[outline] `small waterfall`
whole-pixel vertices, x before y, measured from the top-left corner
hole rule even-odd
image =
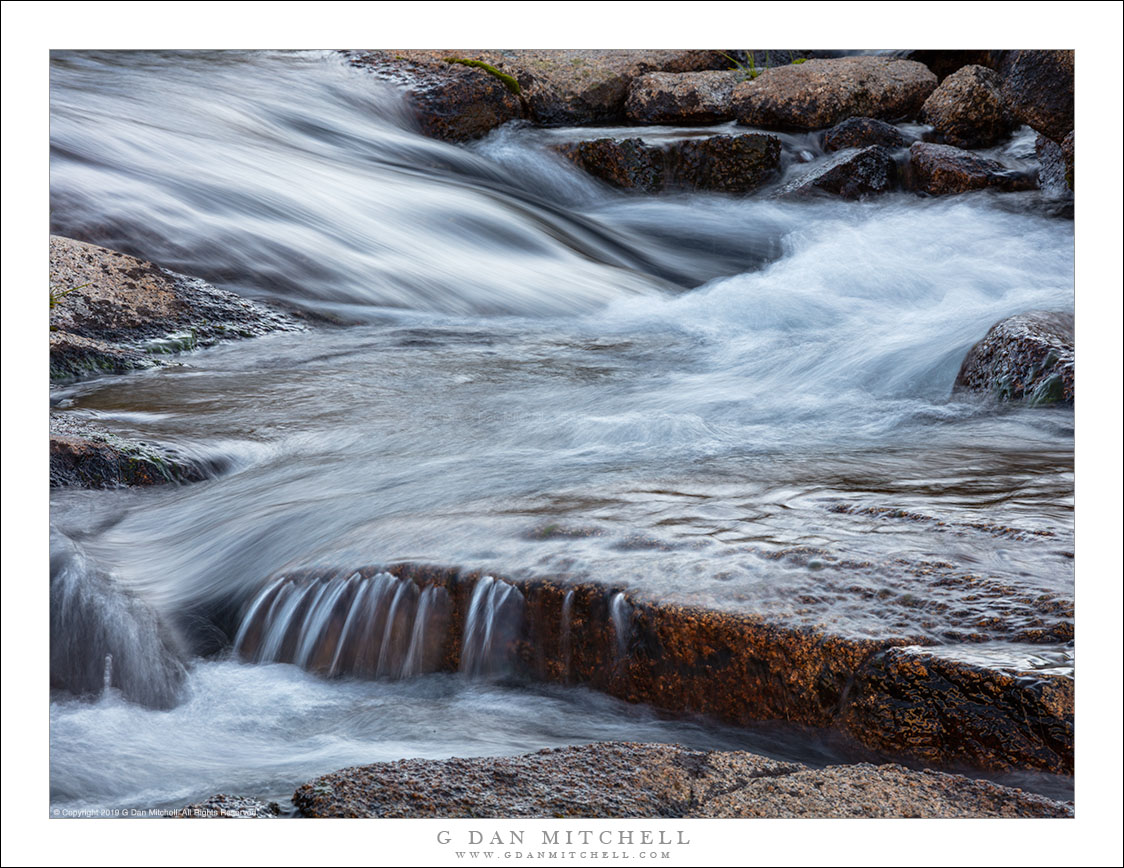
[[[510,644],[517,637],[522,621],[524,596],[511,584],[485,575],[475,584],[465,624],[460,669],[470,677],[479,678],[495,677],[503,674],[508,670]]]
[[[616,638],[616,656],[618,664],[626,658],[632,630],[632,608],[625,596],[624,592],[617,592],[610,601],[610,615]]]
[[[571,589],[566,592],[561,609],[561,627],[560,631],[563,668],[563,681],[569,681],[572,659],[572,641],[571,632],[574,591]]]
[[[105,695],[110,689],[118,690],[124,699],[154,708],[166,709],[176,706],[186,673],[183,650],[178,635],[145,600],[121,587],[113,577],[97,568],[75,543],[53,528],[51,532],[50,623],[50,686],[92,698]]]
[[[419,588],[411,579],[400,579],[384,571],[368,578],[357,572],[345,577],[282,577],[265,587],[249,606],[234,642],[235,653],[253,662],[287,662],[330,677],[341,674],[390,679],[410,677],[438,669],[450,609],[447,591],[438,587]]]

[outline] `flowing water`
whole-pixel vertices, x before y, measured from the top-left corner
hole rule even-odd
[[[283,794],[314,774],[377,759],[512,752],[605,737],[760,747],[755,735],[658,720],[599,696],[489,682],[502,668],[493,631],[519,615],[515,589],[498,579],[475,588],[459,675],[435,675],[425,647],[445,611],[437,592],[375,578],[297,588],[277,578],[286,569],[422,562],[476,569],[498,576],[548,575],[627,588],[631,597],[689,600],[849,634],[978,647],[990,662],[1040,656],[1044,667],[1072,667],[1073,411],[1002,407],[949,394],[964,352],[999,318],[1031,309],[1073,310],[1073,229],[1034,193],[923,199],[902,192],[859,203],[705,195],[631,196],[601,187],[549,150],[554,139],[596,131],[539,131],[514,125],[466,147],[418,136],[395,91],[332,53],[101,53],[52,56],[52,231],[128,252],[307,316],[307,330],[232,343],[182,357],[176,365],[53,388],[52,406],[226,468],[218,477],[189,487],[52,493],[54,617],[78,638],[60,653],[92,701],[56,692],[52,705],[52,797],[56,805],[169,805],[224,789]],[[194,656],[239,644],[215,610],[242,617],[269,605],[273,626],[250,664]],[[785,136],[787,171],[823,157],[815,136]],[[271,660],[287,659],[332,675],[345,657],[372,680],[325,680]],[[355,619],[327,650],[326,618],[347,608]],[[623,595],[612,609],[621,642],[631,615]],[[1025,134],[1004,149],[1012,162],[1031,158]],[[787,740],[786,755],[815,758],[813,743]],[[137,642],[159,653],[137,664]]]

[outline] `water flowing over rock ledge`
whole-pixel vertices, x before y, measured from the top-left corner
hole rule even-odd
[[[1071,817],[1072,806],[994,784],[933,771],[912,771],[897,765],[857,764],[816,769],[741,752],[695,751],[674,744],[603,743],[541,751],[517,757],[434,760],[404,760],[341,770],[300,786],[293,799],[303,817],[344,817],[420,818],[425,817],[586,818],[945,817]]]
[[[669,711],[705,714],[737,725],[756,720],[783,720],[838,730],[875,749],[933,765],[964,765],[995,770],[1033,769],[1068,775],[1073,770],[1073,679],[1055,672],[1013,671],[957,660],[898,639],[854,639],[772,623],[762,617],[632,599],[625,593],[593,584],[570,585],[545,579],[505,580],[442,568],[401,565],[381,570],[289,573],[269,584],[249,606],[235,642],[236,651],[248,660],[294,662],[325,675],[351,674],[369,677],[403,677],[436,670],[461,670],[473,675],[511,674],[539,680],[585,685],[626,700]]]

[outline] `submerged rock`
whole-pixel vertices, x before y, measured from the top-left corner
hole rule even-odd
[[[967,354],[955,382],[954,391],[973,391],[991,395],[1001,400],[1021,400],[1033,404],[1074,404],[1074,314],[1061,312],[1032,311],[1000,320]]]
[[[948,76],[926,100],[921,111],[921,119],[934,127],[937,140],[960,148],[982,148],[997,144],[1009,136],[1017,124],[1006,108],[1001,92],[1002,82],[997,72],[982,66],[969,65]]]
[[[852,117],[834,126],[824,134],[824,149],[829,152],[851,148],[860,148],[878,145],[890,148],[904,148],[916,141],[916,137],[910,135],[890,124],[875,118],[865,117]]]
[[[892,152],[887,148],[877,145],[857,150],[840,151],[820,166],[787,184],[777,195],[784,197],[798,197],[822,193],[850,199],[887,192],[896,185],[897,169]]]
[[[51,417],[49,442],[50,460],[50,487],[110,488],[200,481],[212,474],[214,469],[182,458],[161,447],[117,436],[91,425],[57,414]]]
[[[156,364],[158,356],[211,344],[227,338],[246,337],[298,327],[293,319],[199,280],[162,269],[151,263],[109,249],[63,237],[50,236],[50,283],[51,379],[75,378],[96,371],[121,371]]]
[[[914,118],[937,84],[936,76],[924,65],[913,61],[871,56],[858,56],[829,59],[813,59],[803,63],[766,70],[755,79],[739,83],[734,90],[733,100],[738,123],[768,129],[814,130],[829,127],[855,115],[893,120]]]
[[[1037,131],[1059,143],[1074,129],[1074,52],[1070,50],[1022,50],[1008,52],[999,66],[1004,101],[1015,117]]]
[[[897,765],[840,765],[819,769],[739,751],[692,750],[679,745],[611,742],[542,750],[521,756],[434,760],[414,759],[343,769],[298,787],[292,799],[305,817],[456,818],[581,818],[1005,817],[1070,817],[1072,808],[1046,798],[986,782],[938,772],[913,771]]]
[[[217,794],[203,801],[190,804],[174,812],[170,817],[177,818],[215,819],[220,818],[247,819],[262,819],[277,818],[282,810],[276,802],[265,802],[251,797],[235,796],[224,794]]]
[[[625,105],[625,114],[630,121],[647,124],[709,124],[732,120],[734,116],[732,101],[733,89],[742,77],[739,72],[717,70],[685,73],[647,73],[632,82]]]
[[[685,139],[671,142],[649,143],[640,138],[614,139],[607,138],[562,144],[556,148],[560,153],[594,176],[620,188],[648,192],[676,189],[699,190],[733,193],[750,193],[774,178],[779,173],[781,146],[778,138],[762,134],[749,133]]]
[[[945,195],[990,188],[1007,192],[1036,189],[1037,179],[1033,174],[1011,169],[992,159],[948,145],[917,142],[910,147],[911,182],[915,190],[933,195]]]

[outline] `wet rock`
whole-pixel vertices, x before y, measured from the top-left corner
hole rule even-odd
[[[1007,52],[998,70],[1002,78],[1002,94],[1007,107],[1018,120],[1059,143],[1074,129],[1074,52],[1070,50],[1024,50]]]
[[[630,121],[646,124],[709,124],[732,120],[734,116],[732,102],[733,89],[742,76],[737,71],[704,71],[688,73],[648,73],[633,80],[625,105],[625,114]]]
[[[912,50],[904,52],[903,57],[923,63],[942,81],[965,66],[974,65],[995,69],[1001,61],[1004,52],[1000,50]]]
[[[967,354],[955,382],[954,390],[978,392],[991,395],[1001,400],[1025,401],[1032,404],[1074,404],[1074,318],[1071,313],[1032,311],[1000,320]]]
[[[739,83],[735,88],[733,98],[738,123],[768,129],[791,130],[811,130],[829,127],[850,117],[859,116],[893,120],[914,118],[937,84],[936,76],[924,65],[913,61],[882,57],[859,56],[842,58],[809,60],[802,64],[779,67],[765,71],[755,79]]]
[[[815,769],[796,763],[780,762],[746,752],[691,750],[678,745],[612,742],[543,750],[523,756],[435,760],[414,759],[343,769],[301,786],[292,799],[305,817],[460,818],[482,817],[539,818],[960,817],[1072,817],[1071,807],[1036,795],[956,775],[913,771],[894,765],[857,764]]]
[[[50,487],[74,487],[91,489],[193,482],[207,478],[213,469],[182,458],[158,446],[120,437],[91,425],[57,414],[51,417],[49,442],[50,460]]]
[[[887,192],[896,185],[897,169],[892,152],[883,146],[872,146],[858,150],[849,149],[837,153],[820,166],[786,185],[777,195],[788,198],[820,194],[828,194],[847,199],[856,199],[865,196]]]
[[[151,263],[115,251],[63,237],[50,236],[50,283],[51,379],[73,378],[95,371],[121,371],[156,364],[159,356],[214,343],[222,339],[260,335],[270,331],[298,328],[293,319],[233,294],[213,287],[200,280],[166,271]]]
[[[910,147],[910,160],[911,182],[915,190],[933,195],[942,195],[966,192],[972,190],[991,188],[1006,192],[1035,189],[1037,185],[1037,179],[1033,174],[1011,169],[995,160],[947,145],[917,142]]]
[[[926,100],[921,111],[921,119],[934,127],[937,141],[963,148],[983,148],[997,144],[1009,136],[1017,123],[1007,110],[1001,93],[1002,81],[997,73],[983,66],[969,65],[948,76]]]
[[[892,648],[870,658],[855,675],[854,694],[844,712],[848,730],[873,749],[891,747],[900,753],[904,736],[908,755],[922,762],[960,760],[971,765],[985,763],[993,768],[1036,768],[1059,774],[1073,774],[1074,679],[1065,675],[1003,670],[945,657],[926,648]],[[1015,718],[1023,725],[1013,729],[1006,723]],[[1000,755],[1004,765],[995,763]]]
[[[169,815],[174,818],[214,819],[221,818],[248,819],[264,819],[277,818],[282,810],[276,802],[265,802],[251,797],[235,796],[224,794],[217,794],[203,801],[188,805]]]
[[[892,125],[874,118],[864,117],[852,117],[834,126],[824,134],[824,149],[829,152],[852,148],[861,148],[878,145],[890,148],[905,148],[917,139]]]
[[[1039,163],[1038,180],[1040,189],[1045,193],[1052,196],[1066,195],[1071,190],[1067,181],[1067,168],[1065,156],[1062,146],[1042,135],[1036,137],[1035,150]]]
[[[1066,169],[1065,176],[1066,183],[1071,191],[1075,191],[1075,174],[1074,170],[1075,162],[1075,134],[1072,130],[1061,143],[1062,151]]]
[[[752,133],[684,139],[670,142],[649,143],[639,138],[615,139],[608,138],[563,144],[556,148],[559,152],[591,174],[617,187],[645,192],[680,189],[738,193],[752,192],[774,178],[779,173],[781,146],[778,138],[762,134]]]
[[[352,63],[375,71],[406,86],[424,132],[437,137],[456,140],[476,137],[514,117],[525,117],[549,126],[625,122],[624,106],[632,80],[649,72],[687,72],[710,69],[725,69],[731,64],[720,52],[701,50],[636,50],[632,49],[550,50],[416,50],[367,52],[353,57]],[[519,95],[512,94],[501,81],[481,68],[455,67],[444,60],[450,56],[484,63],[517,81]],[[467,73],[475,77],[476,84],[466,78]]]

